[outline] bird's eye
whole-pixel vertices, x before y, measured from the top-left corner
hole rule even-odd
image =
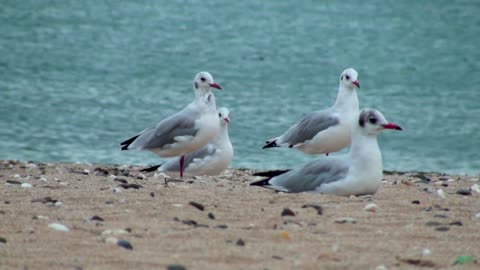
[[[203,77],[202,77],[199,79],[203,82],[205,82],[206,79]]]
[[[350,80],[350,76],[348,75],[346,75],[346,80]]]
[[[369,119],[368,119],[371,124],[376,124],[377,120],[375,117],[369,117]]]
[[[221,114],[219,112],[218,116],[221,117]]]

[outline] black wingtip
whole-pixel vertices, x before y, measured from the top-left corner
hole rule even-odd
[[[276,147],[278,147],[276,143],[276,140],[274,140],[270,142],[265,143],[267,144],[263,146],[262,149]]]
[[[135,141],[139,136],[140,135],[136,135],[136,136],[130,138],[126,140],[119,144],[122,146],[121,150],[128,150],[129,145]]]
[[[263,180],[257,181],[249,184],[252,186],[268,186],[269,184],[269,180],[271,179],[265,179]]]
[[[151,172],[155,171],[162,165],[164,164],[159,164],[161,165],[157,165],[150,167],[140,170],[140,172]]]
[[[253,173],[252,175],[255,176],[265,177],[269,177],[269,179],[276,176],[283,174],[289,171],[290,170],[273,170],[269,171],[266,171]]]

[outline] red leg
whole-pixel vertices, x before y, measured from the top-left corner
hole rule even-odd
[[[184,163],[184,156],[183,154],[180,158],[180,177],[183,177]]]
[[[330,153],[326,153],[326,156],[330,155],[328,154]]]

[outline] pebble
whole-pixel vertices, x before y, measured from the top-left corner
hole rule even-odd
[[[388,270],[388,268],[384,265],[380,265],[376,267],[375,270]]]
[[[69,231],[68,227],[65,226],[65,225],[57,223],[52,223],[48,225],[48,227],[54,230],[59,231],[67,232]]]
[[[85,169],[81,172],[86,175],[90,174],[90,170],[86,169]]]
[[[105,242],[109,244],[117,244],[118,240],[117,238],[113,237],[110,237],[106,238]]]
[[[376,211],[380,208],[374,203],[370,203],[368,204],[364,207],[365,212],[366,211],[371,212],[378,212]]]
[[[196,208],[201,211],[204,211],[205,207],[201,204],[193,201],[190,201],[189,204],[190,205]]]
[[[117,187],[116,187],[112,189],[114,193],[121,193],[123,190],[121,188]]]
[[[214,220],[215,220],[215,217],[213,213],[208,213],[208,218]]]
[[[215,228],[224,229],[228,229],[228,226],[225,224],[221,224],[216,226],[215,227]]]
[[[56,206],[61,206],[64,204],[60,201],[58,201],[53,204]]]
[[[118,187],[123,187],[121,188],[127,189],[131,188],[136,189],[142,188],[144,187],[138,184],[132,183],[128,184],[127,182],[126,184],[124,183],[121,184],[119,184]]]
[[[169,270],[186,270],[186,267],[182,265],[176,264],[172,264],[174,265],[168,265],[166,269]]]
[[[171,204],[175,207],[183,207],[183,205],[181,204]]]
[[[281,214],[281,216],[295,216],[295,213],[291,210],[288,208],[284,208]]]
[[[20,178],[22,177],[18,174],[16,174],[12,177],[16,178]]]
[[[448,224],[451,226],[463,226],[463,223],[460,221],[454,221]]]
[[[427,221],[425,225],[430,227],[434,227],[441,226],[442,224],[442,223],[435,221]]]
[[[103,223],[104,219],[103,218],[97,215],[95,215],[91,217],[90,220],[93,221],[102,221]]]
[[[46,220],[50,219],[47,217],[49,216],[37,215],[33,217],[33,219]]]
[[[434,229],[437,231],[441,231],[442,232],[449,231],[449,228],[447,227],[438,227]]]
[[[65,187],[69,185],[68,182],[60,182],[59,185]]]
[[[414,200],[410,203],[415,204],[420,204],[420,201],[418,200]]]
[[[467,189],[460,189],[456,191],[457,194],[462,195],[468,196],[472,195],[471,191]]]
[[[334,221],[335,223],[340,224],[347,224],[345,223],[351,224],[355,224],[357,223],[356,219],[349,217],[342,217],[344,218],[339,218]]]
[[[469,181],[473,182],[477,182],[480,180],[477,178],[472,178],[470,179],[469,180]]]
[[[21,185],[22,183],[22,182],[15,180],[6,180],[6,183],[16,185]]]
[[[122,178],[115,178],[112,180],[122,183],[127,184],[128,182],[126,179]]]
[[[21,186],[23,188],[29,189],[33,187],[31,184],[27,183],[22,183]]]
[[[4,237],[0,237],[0,243],[6,244],[7,242],[7,241]]]
[[[117,243],[117,245],[124,248],[129,250],[133,250],[133,245],[132,247],[131,243],[126,240],[118,240]]]
[[[103,236],[110,235],[124,235],[129,233],[125,230],[121,229],[112,229],[114,230],[109,229],[104,231],[100,234]]]
[[[444,199],[446,198],[446,194],[442,189],[438,189],[440,190],[437,190],[437,194],[440,198]]]
[[[34,199],[31,200],[32,203],[37,203],[37,202],[46,204],[47,203],[55,203],[58,201],[48,196],[46,197]]]
[[[239,246],[245,246],[245,241],[243,239],[239,238],[236,242],[236,245]]]
[[[436,218],[448,218],[448,216],[443,214],[434,214],[433,217]]]
[[[474,184],[473,186],[472,184],[471,190],[475,192],[480,193],[480,186],[478,184]]]
[[[427,256],[432,254],[430,253],[432,253],[430,249],[426,248],[422,250],[422,256]]]
[[[475,214],[475,218],[476,218],[480,219],[480,212],[479,212]]]
[[[323,210],[322,206],[313,204],[305,204],[307,205],[303,205],[302,208],[314,208],[317,212],[318,215],[322,215],[323,214]]]

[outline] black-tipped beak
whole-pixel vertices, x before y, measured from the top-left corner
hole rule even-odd
[[[382,125],[385,129],[392,129],[397,130],[401,130],[403,129],[399,126],[393,123],[390,123]]]
[[[360,88],[360,84],[359,84],[358,80],[354,80],[356,81],[351,82],[358,87],[359,88]]]
[[[220,90],[223,89],[217,84],[215,83],[211,83],[209,84],[211,88],[212,87]]]

